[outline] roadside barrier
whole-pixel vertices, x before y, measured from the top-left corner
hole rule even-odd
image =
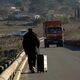
[[[27,61],[27,55],[26,57],[24,50],[15,61],[6,69],[4,69],[6,70],[2,72],[0,76],[0,80],[19,80],[23,67],[24,69],[25,64]],[[45,37],[40,38],[40,42],[41,42],[45,39],[44,38]],[[1,67],[2,69],[2,66]]]
[[[18,70],[19,72],[19,67],[21,64],[21,63],[25,61],[25,63],[27,59],[24,52],[22,52],[18,58],[6,69],[4,69],[6,70],[2,72],[0,76],[0,80],[13,80],[13,79],[16,74]],[[15,78],[14,80],[16,80]]]
[[[27,62],[27,57],[26,57],[21,64],[16,72],[15,77],[14,76],[13,80],[19,80],[19,79],[21,75],[21,73],[24,67],[26,62]]]

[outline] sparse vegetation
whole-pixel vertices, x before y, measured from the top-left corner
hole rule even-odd
[[[0,58],[2,62],[5,58],[13,58],[17,56],[22,49],[22,45],[21,42],[22,44],[22,39],[19,37],[13,36],[9,36],[5,35],[7,36],[0,37],[0,57],[2,58]]]

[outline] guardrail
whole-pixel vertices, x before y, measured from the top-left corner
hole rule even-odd
[[[22,52],[18,58],[4,71],[2,72],[0,76],[0,80],[19,80],[19,78],[21,74],[23,68],[27,60],[27,55],[26,57],[25,52]],[[40,37],[40,42],[42,42],[44,38],[43,36],[41,39]]]
[[[16,74],[18,74],[19,71],[21,71],[22,66],[23,67],[23,65],[25,65],[24,63],[26,62],[27,59],[27,57],[25,56],[25,53],[23,51],[20,55],[5,71],[2,72],[0,76],[0,80],[13,80],[14,79],[14,80],[19,80],[17,79],[18,77],[15,77]],[[14,79],[14,77],[16,78]]]

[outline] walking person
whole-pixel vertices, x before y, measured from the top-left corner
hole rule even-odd
[[[37,50],[35,49],[39,49],[40,44],[39,39],[38,39],[36,34],[33,32],[31,28],[29,28],[27,33],[23,36],[23,48],[26,54],[27,56],[28,54],[28,61],[29,65],[29,69],[33,74],[35,71],[34,72],[36,60]]]

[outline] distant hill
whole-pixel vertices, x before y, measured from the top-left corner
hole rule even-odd
[[[25,10],[30,10],[28,11],[36,14],[44,14],[48,12],[46,11],[50,10],[48,9],[55,10],[62,6],[66,6],[65,5],[70,7],[71,9],[71,7],[74,8],[78,2],[78,0],[0,0],[0,8],[5,6],[5,5],[9,6],[13,6],[13,5],[17,7],[21,7],[19,8],[24,11]],[[5,8],[6,10],[6,7]]]

